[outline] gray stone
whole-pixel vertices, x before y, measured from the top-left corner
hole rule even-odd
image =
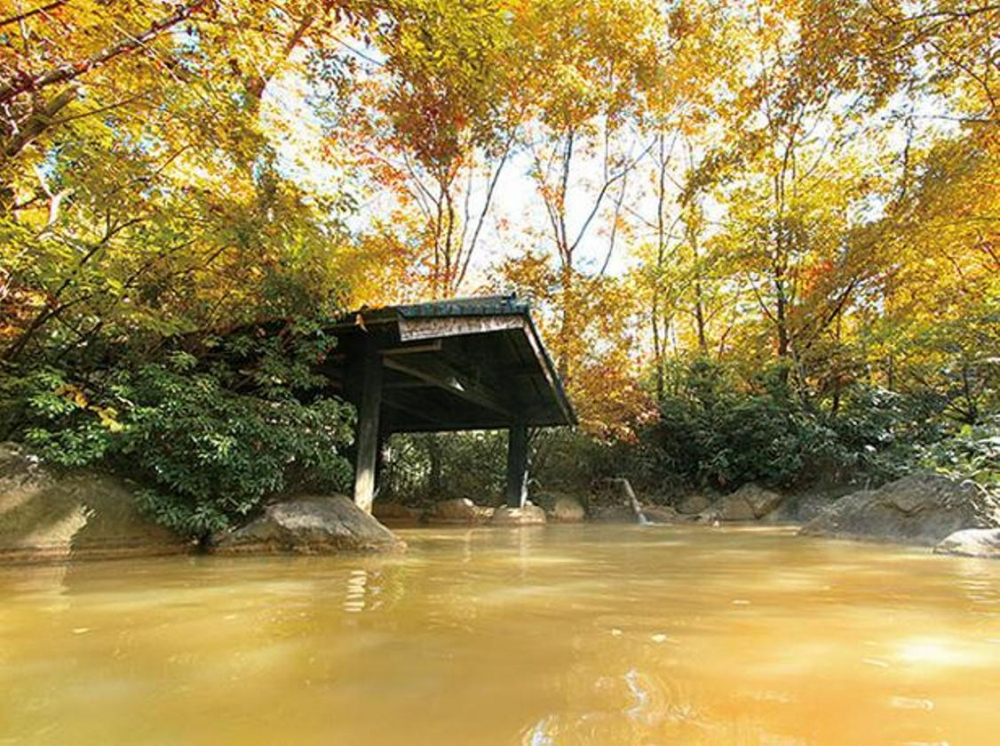
[[[484,522],[490,519],[493,513],[493,509],[478,506],[467,498],[461,498],[441,501],[435,504],[431,510],[424,516],[428,521],[438,523],[456,523],[475,524]]]
[[[934,547],[935,554],[943,554],[996,559],[1000,559],[1000,529],[981,529],[965,529],[951,534]]]
[[[689,515],[695,515],[701,513],[707,509],[713,504],[713,500],[708,496],[702,493],[696,493],[685,497],[676,505],[678,513]]]
[[[778,507],[782,500],[782,496],[778,493],[762,488],[754,484],[746,484],[735,492],[722,498],[720,510],[720,518],[725,521],[751,521],[760,519],[766,516]]]
[[[491,521],[492,525],[513,526],[540,525],[546,524],[546,514],[542,508],[533,504],[529,501],[519,508],[504,506],[499,507],[494,511]]]
[[[957,483],[942,476],[928,473],[918,473],[885,485],[878,490],[857,492],[839,499],[834,506],[807,523],[799,533],[805,535],[863,539],[933,546],[955,532],[971,528],[990,528],[1000,525],[996,503],[971,483]]]
[[[720,525],[721,519],[721,513],[717,508],[711,507],[690,518],[695,522],[715,526]]]
[[[375,519],[357,507],[352,500],[342,495],[326,496],[304,496],[270,505],[265,510],[265,514],[241,528],[220,533],[215,538],[215,551],[221,554],[272,553],[319,554],[343,552],[385,552],[405,549],[405,543]]]
[[[98,559],[173,554],[191,551],[192,543],[148,519],[140,511],[135,499],[136,486],[116,477],[87,471],[59,474],[46,468],[18,444],[0,443],[0,561],[8,562]]]
[[[833,508],[837,501],[849,493],[839,488],[835,490],[813,492],[802,494],[794,494],[789,496],[771,513],[766,517],[771,523],[806,523]]]
[[[599,505],[591,504],[589,516],[592,521],[608,523],[636,523],[637,519],[634,511],[631,506],[619,505]]]
[[[642,507],[642,512],[648,522],[655,523],[674,523],[682,518],[675,509],[669,506],[657,505],[651,505]]]
[[[727,521],[751,521],[756,519],[756,516],[751,505],[742,498],[733,495],[723,496],[721,503],[719,513],[721,519]]]
[[[399,521],[414,522],[419,520],[422,511],[417,508],[413,508],[398,502],[390,501],[381,501],[376,499],[373,504],[373,516],[380,521]]]
[[[583,505],[574,497],[567,495],[559,495],[554,498],[548,511],[548,516],[553,522],[570,523],[584,522],[586,515]]]

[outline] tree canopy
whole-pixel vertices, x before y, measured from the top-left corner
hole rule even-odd
[[[724,368],[730,390],[761,392],[760,372],[770,370],[804,411],[836,415],[866,390],[933,399],[947,427],[978,426],[997,412],[1000,352],[1000,7],[986,0],[869,0],[847,6],[826,0],[402,0],[1,0],[0,5],[0,358],[9,377],[47,366],[69,371],[80,391],[98,386],[87,374],[121,351],[144,363],[164,350],[164,340],[268,319],[319,318],[349,307],[512,289],[535,302],[546,338],[589,435],[626,442],[663,417],[665,402],[692,390],[693,365]]]

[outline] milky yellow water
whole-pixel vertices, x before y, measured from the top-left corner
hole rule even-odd
[[[1000,562],[930,556],[924,551],[796,537],[786,530],[584,526],[523,529],[414,529],[402,532],[411,547],[407,555],[384,558],[173,558],[0,570],[0,743],[72,744],[396,744],[917,743],[988,744],[1000,742]]]

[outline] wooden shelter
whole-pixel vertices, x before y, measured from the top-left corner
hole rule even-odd
[[[338,338],[338,354],[330,359],[323,372],[339,383],[343,397],[358,408],[355,468],[354,500],[363,510],[370,511],[375,492],[376,464],[383,440],[394,432],[430,432],[506,428],[509,432],[506,497],[508,505],[520,507],[526,499],[528,467],[528,427],[576,425],[576,417],[531,318],[529,304],[510,295],[452,300],[360,310],[344,316],[332,329]]]

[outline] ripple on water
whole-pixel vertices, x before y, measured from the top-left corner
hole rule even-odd
[[[781,531],[583,525],[530,531],[407,529],[410,552],[402,557],[136,561],[19,574],[0,571],[0,687],[9,694],[0,707],[0,741],[26,739],[56,723],[49,740],[72,734],[75,743],[104,743],[141,732],[150,741],[412,743],[846,743],[932,741],[991,744],[1000,725],[1000,564],[956,562],[901,548],[797,538]]]

